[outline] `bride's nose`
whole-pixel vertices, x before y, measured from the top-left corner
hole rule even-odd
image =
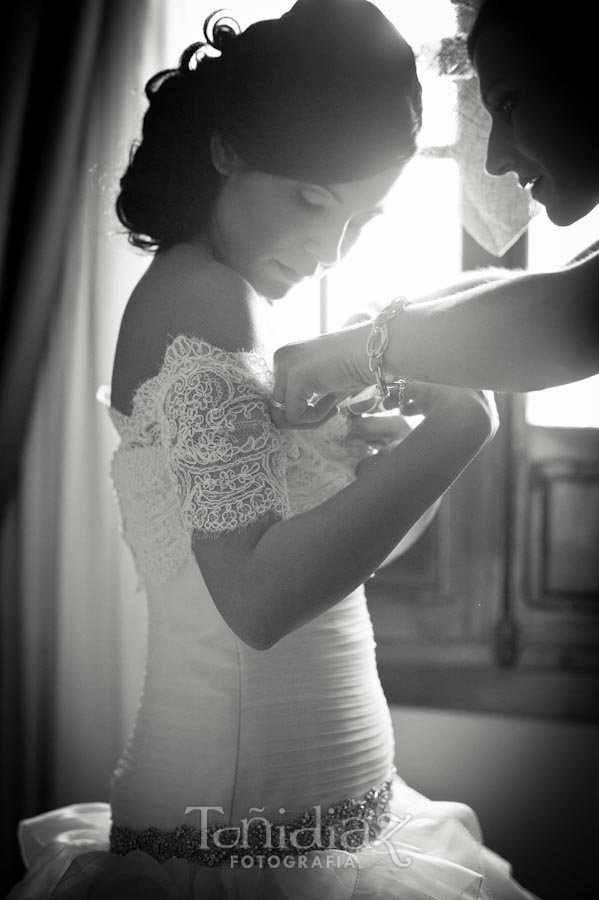
[[[335,227],[328,227],[317,232],[312,233],[305,242],[304,246],[305,252],[316,259],[320,265],[328,267],[333,266],[338,263],[341,257],[341,251],[344,237],[346,231],[347,223]]]

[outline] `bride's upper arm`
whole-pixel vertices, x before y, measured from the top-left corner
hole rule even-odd
[[[195,537],[193,541],[193,551],[200,570],[213,600],[222,617],[234,633],[249,646],[258,650],[268,649],[271,645],[269,624],[264,603],[267,593],[263,580],[263,573],[257,573],[251,563],[252,553],[265,531],[280,521],[280,516],[271,514],[238,531],[223,534],[217,539]]]
[[[227,354],[256,349],[257,337],[253,316],[254,297],[248,284],[228,270],[217,264],[204,270],[187,291],[180,288],[169,326],[173,336],[186,335],[198,341],[206,355],[190,373],[188,361],[178,374],[175,364],[164,404],[170,467],[178,488],[180,506],[187,526],[192,528],[192,551],[214,602],[227,624],[244,642],[258,650],[267,646],[263,609],[257,599],[264,591],[263,572],[257,573],[252,565],[252,552],[266,530],[288,515],[283,453],[264,396],[250,378],[238,377],[242,363]],[[212,391],[212,379],[229,381],[225,399],[219,385]],[[202,393],[192,393],[198,374]]]

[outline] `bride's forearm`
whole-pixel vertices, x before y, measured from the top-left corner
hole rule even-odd
[[[401,445],[381,458],[378,464],[342,491],[312,510],[277,523],[264,531],[248,560],[244,580],[250,589],[254,625],[261,630],[260,642],[268,646],[329,608],[365,581],[387,557],[405,534],[450,486],[492,435],[493,429],[487,417],[473,406],[444,410],[424,420]]]

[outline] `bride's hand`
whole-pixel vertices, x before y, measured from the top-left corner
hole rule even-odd
[[[466,412],[468,417],[465,422],[482,422],[482,429],[476,428],[472,434],[477,443],[483,444],[494,436],[499,425],[499,418],[493,392],[409,381],[405,389],[402,416],[397,410],[383,415],[351,415],[347,435],[348,444],[355,440],[357,447],[356,475],[360,476],[378,463],[381,457],[394,449],[417,427],[417,423],[408,421],[405,416],[435,417],[440,412],[441,436],[445,427],[444,416]],[[365,443],[370,450],[364,453]]]
[[[358,460],[355,471],[358,477],[375,463],[381,454],[387,453],[400,443],[412,432],[413,428],[404,418],[396,412],[383,415],[353,415],[349,417],[347,440],[349,446],[355,445]],[[366,456],[364,452],[366,447]]]
[[[499,425],[499,420],[494,393],[490,391],[413,381],[409,381],[406,385],[404,393],[403,413],[409,415],[422,415],[426,417],[438,410],[459,410],[468,408],[474,410],[478,410],[488,421],[494,433]]]

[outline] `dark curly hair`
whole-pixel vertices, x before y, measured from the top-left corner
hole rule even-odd
[[[115,210],[133,245],[146,249],[163,249],[196,236],[206,227],[221,181],[211,161],[210,142],[215,130],[249,167],[273,174],[316,183],[339,183],[355,180],[407,160],[414,154],[422,116],[421,93],[412,49],[380,11],[367,0],[298,0],[289,12],[278,19],[256,22],[240,34],[232,19],[210,16],[205,26],[206,43],[190,45],[182,54],[178,67],[158,73],[145,85],[149,107],[144,117],[141,141],[135,145],[121,182]]]

